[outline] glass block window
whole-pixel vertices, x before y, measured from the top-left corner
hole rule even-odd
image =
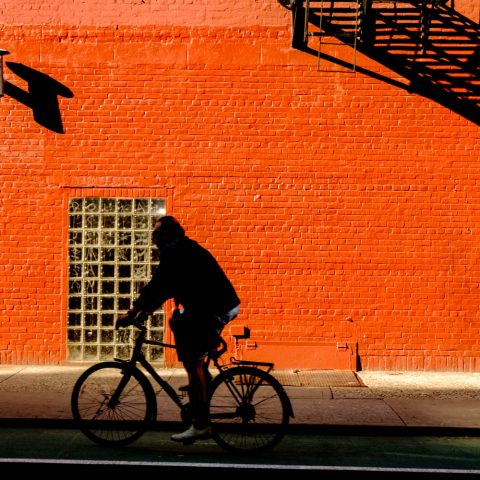
[[[128,310],[144,285],[148,282],[158,261],[158,249],[152,245],[151,234],[155,220],[165,214],[165,200],[157,199],[78,198],[71,200],[69,207],[69,222],[68,331],[67,340],[69,361],[95,361],[130,357],[135,331],[133,327],[116,331],[114,325],[117,317]],[[162,341],[164,330],[164,312],[160,309],[149,318],[147,325],[149,338]],[[163,348],[145,346],[145,354],[150,361],[163,361]]]

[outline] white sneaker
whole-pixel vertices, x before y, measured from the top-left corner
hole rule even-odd
[[[181,433],[171,435],[171,440],[178,442],[193,442],[199,439],[208,439],[211,435],[211,431],[210,426],[202,429],[198,429],[192,425],[187,429],[187,430]]]

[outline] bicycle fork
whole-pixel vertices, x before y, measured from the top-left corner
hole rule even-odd
[[[131,374],[128,370],[129,365],[125,365],[125,367],[122,371],[123,375],[121,380],[118,385],[111,397],[107,403],[108,408],[113,410],[119,404],[119,400],[126,386],[131,378]],[[124,362],[119,362],[122,363]]]

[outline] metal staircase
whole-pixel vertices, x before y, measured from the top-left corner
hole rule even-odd
[[[388,8],[396,14],[400,3],[405,11],[416,11],[420,20],[418,27],[421,50],[424,54],[428,39],[431,13],[433,9],[448,0],[342,0],[281,0],[284,5],[287,1],[293,14],[293,27],[292,44],[294,48],[304,49],[308,48],[310,39],[318,36],[318,66],[322,58],[322,48],[329,38],[338,40],[346,46],[350,47],[353,53],[352,70],[356,70],[358,45],[368,46],[374,39],[376,33],[375,16],[380,8]],[[401,15],[397,19],[401,21]]]

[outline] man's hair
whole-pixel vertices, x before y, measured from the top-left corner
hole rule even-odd
[[[165,235],[169,242],[175,240],[185,237],[185,230],[176,219],[172,216],[163,216],[156,221],[161,223],[160,229]]]

